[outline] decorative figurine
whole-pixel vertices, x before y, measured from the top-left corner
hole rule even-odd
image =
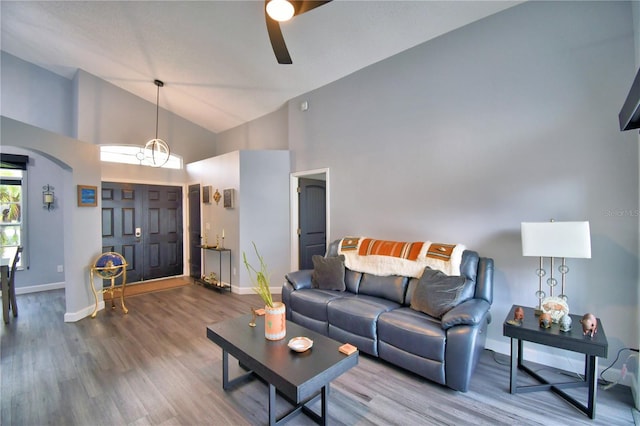
[[[545,328],[550,328],[552,323],[552,319],[550,314],[544,312],[540,315],[539,319],[539,323],[540,327]]]
[[[514,313],[514,318],[506,321],[509,324],[515,326],[521,326],[524,320],[524,310],[523,308],[519,306],[515,308]]]
[[[565,314],[560,320],[559,322],[560,330],[563,332],[567,332],[571,330],[572,320],[569,314]]]
[[[212,272],[207,276],[203,276],[203,280],[209,284],[216,285],[218,284],[217,275],[213,272]]]
[[[580,321],[583,331],[583,335],[589,335],[591,338],[597,331],[597,320],[594,315],[590,313],[586,313]]]
[[[558,323],[559,321],[564,315],[569,313],[569,309],[568,305],[565,300],[559,297],[546,297],[541,302],[541,306],[542,312],[549,313],[552,319],[553,323]]]
[[[519,306],[518,308],[517,306],[514,312],[514,320],[520,322],[522,322],[524,319],[524,310],[523,308]]]
[[[256,322],[255,322],[257,314],[256,310],[252,307],[251,306],[252,317],[251,321],[249,324],[250,327],[256,327]]]

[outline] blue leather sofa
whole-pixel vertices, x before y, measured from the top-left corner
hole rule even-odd
[[[490,309],[493,298],[493,259],[480,257],[475,251],[464,250],[460,269],[461,275],[474,284],[473,297],[462,302],[439,318],[435,318],[411,308],[411,298],[419,279],[399,276],[378,276],[346,269],[345,274],[346,291],[323,290],[312,286],[312,270],[302,270],[288,273],[282,291],[282,299],[286,306],[287,319],[339,341],[353,344],[362,352],[382,359],[452,389],[464,392],[468,390],[471,377],[485,344],[487,326],[491,320]],[[337,256],[339,240],[331,244],[326,256]]]

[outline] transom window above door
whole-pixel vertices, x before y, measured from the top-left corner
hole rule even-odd
[[[148,152],[145,152],[145,148],[137,145],[102,145],[100,148],[100,161],[139,165],[153,167],[153,165],[149,160],[150,156]],[[175,154],[170,154],[169,159],[161,168],[182,169],[183,167],[182,157]]]

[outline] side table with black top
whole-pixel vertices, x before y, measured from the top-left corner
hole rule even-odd
[[[218,252],[218,269],[217,282],[216,284],[210,283],[202,279],[196,280],[205,287],[220,290],[227,290],[231,293],[231,279],[232,275],[231,266],[231,249],[221,248],[210,246],[203,246],[197,246],[203,250],[202,262],[204,272],[206,275],[206,251]],[[229,283],[225,284],[222,280],[222,265],[223,253],[227,253],[229,279]]]
[[[554,324],[549,328],[540,328],[538,319],[533,308],[524,307],[524,321],[517,325],[506,322],[514,318],[514,312],[517,306],[513,305],[503,324],[503,335],[511,338],[510,389],[511,394],[550,390],[568,402],[594,420],[596,413],[597,369],[597,357],[607,357],[608,351],[608,344],[606,336],[601,320],[597,319],[597,332],[592,336],[584,335],[580,322],[582,316],[570,314],[572,321],[572,329],[566,332],[561,331],[558,324]],[[523,341],[530,342],[565,350],[581,353],[585,355],[585,365],[584,380],[555,383],[551,383],[541,376],[523,364]],[[582,403],[563,391],[565,388],[588,387],[587,405]],[[517,386],[517,378],[518,370],[524,371],[542,384],[537,385]]]

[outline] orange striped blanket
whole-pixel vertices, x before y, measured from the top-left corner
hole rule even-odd
[[[403,242],[380,240],[362,237],[348,237],[341,240],[339,254],[345,255],[345,264],[349,269],[361,272],[371,273],[380,276],[397,275],[415,277],[420,277],[425,267],[440,270],[448,275],[460,275],[460,266],[462,258],[462,252],[467,248],[460,244],[449,244],[433,243],[429,241],[419,242]]]

